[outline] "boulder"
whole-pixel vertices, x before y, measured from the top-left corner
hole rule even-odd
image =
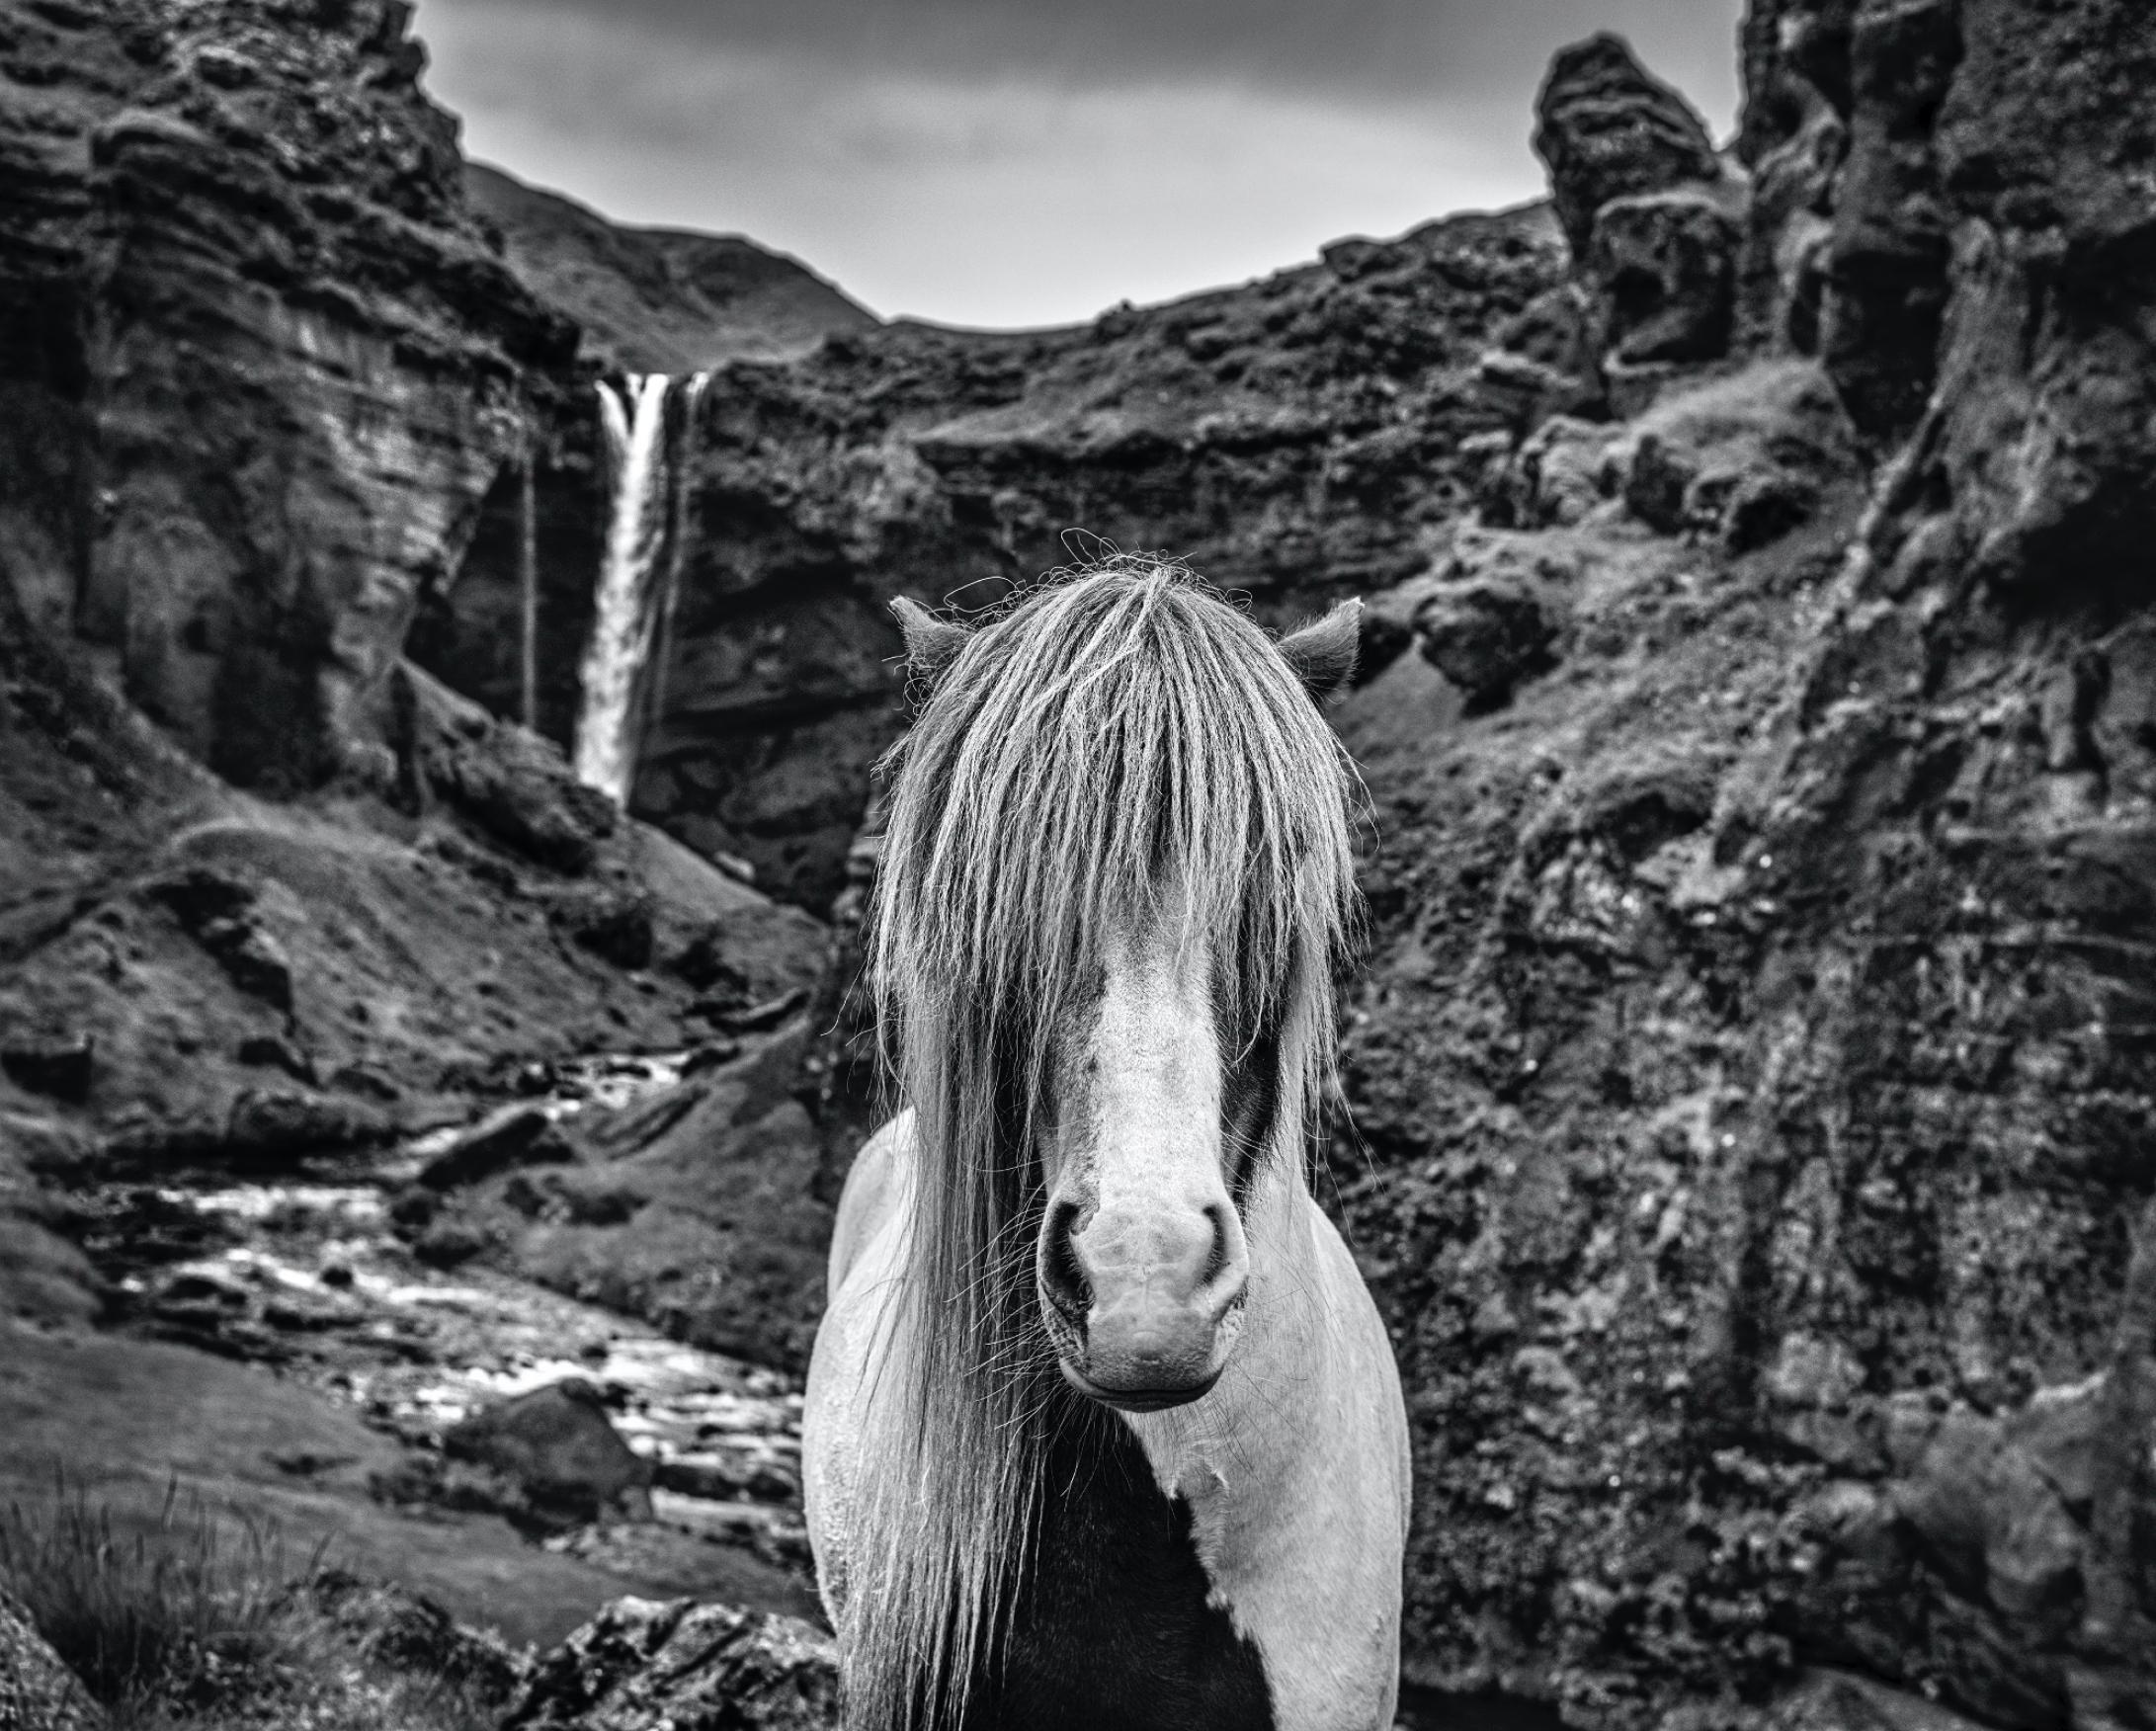
[[[607,795],[578,782],[560,751],[550,741],[512,723],[500,721],[408,662],[395,673],[409,708],[411,737],[406,742],[407,761],[427,792],[440,794],[486,833],[543,866],[573,874],[589,871],[620,822],[617,809]]]
[[[834,1731],[840,1723],[837,1654],[829,1638],[798,1618],[747,1611],[723,1605],[623,1599],[616,1602],[537,1664],[502,1723],[502,1731]]]
[[[504,1107],[457,1136],[423,1166],[415,1181],[426,1189],[439,1192],[467,1186],[516,1168],[566,1163],[574,1160],[574,1150],[544,1111],[535,1106]]]
[[[0,1586],[0,1726],[10,1731],[104,1731],[108,1718],[79,1681],[41,1636],[24,1606]]]
[[[585,1378],[569,1377],[471,1414],[445,1433],[442,1445],[450,1458],[485,1467],[518,1489],[535,1524],[562,1526],[578,1525],[609,1517],[649,1520],[653,1465],[631,1449],[611,1424],[601,1392]]]
[[[1681,95],[1646,72],[1621,37],[1604,32],[1556,52],[1537,98],[1534,145],[1547,167],[1557,214],[1576,260],[1588,259],[1596,216],[1610,201],[1720,180],[1723,171],[1703,123]]]
[[[1481,577],[1441,589],[1417,610],[1414,622],[1421,654],[1462,693],[1471,707],[1492,707],[1508,700],[1518,685],[1551,667],[1562,618],[1543,590],[1515,574]]]

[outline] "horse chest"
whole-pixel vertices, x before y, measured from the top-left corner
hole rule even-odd
[[[1189,1506],[1162,1493],[1136,1438],[1113,1422],[1086,1439],[1058,1443],[1049,1463],[1048,1501],[1036,1541],[1036,1565],[1016,1605],[999,1674],[975,1679],[966,1731],[1027,1727],[1038,1731],[1273,1731],[1273,1697],[1258,1647],[1236,1631],[1226,1610],[1208,1602],[1212,1587],[1196,1551]]]

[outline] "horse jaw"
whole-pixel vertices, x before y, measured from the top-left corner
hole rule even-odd
[[[1205,960],[1157,938],[1116,946],[1090,1026],[1059,1066],[1059,1111],[1043,1151],[1046,1202],[1036,1254],[1040,1310],[1065,1379],[1081,1394],[1125,1411],[1152,1412],[1198,1400],[1216,1383],[1241,1332],[1250,1272],[1248,1241],[1223,1169],[1222,1063],[1205,984]]]

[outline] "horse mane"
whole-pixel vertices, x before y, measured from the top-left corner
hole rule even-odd
[[[1050,1429],[1097,1418],[1064,1391],[1034,1296],[1033,1248],[1044,1200],[1035,1139],[1056,1034],[1086,1008],[1116,931],[1133,921],[1157,923],[1210,958],[1225,1051],[1277,1053],[1279,1104],[1270,1148],[1253,1152],[1297,1174],[1334,1057],[1333,983],[1355,905],[1347,812],[1354,772],[1287,660],[1252,620],[1177,564],[1121,555],[1078,573],[1056,573],[969,639],[942,675],[888,765],[895,771],[885,847],[871,914],[871,974],[887,1060],[916,1122],[909,1270],[890,1301],[888,1374],[901,1418],[895,1448],[864,1487],[844,1633],[849,1723],[866,1731],[956,1724],[969,1677],[992,1658],[1030,1556]]]

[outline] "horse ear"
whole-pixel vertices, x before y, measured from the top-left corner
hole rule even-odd
[[[1353,598],[1335,605],[1322,618],[1282,639],[1278,646],[1314,700],[1321,703],[1347,688],[1353,676],[1359,648],[1362,601]]]
[[[973,635],[967,628],[935,618],[927,610],[906,597],[892,599],[889,607],[899,624],[905,643],[910,677],[924,690],[932,688]]]

